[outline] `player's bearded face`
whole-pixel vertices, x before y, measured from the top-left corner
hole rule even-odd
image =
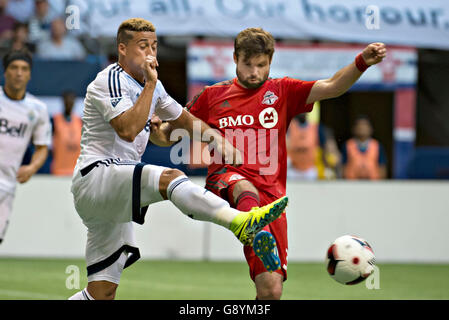
[[[236,72],[239,83],[245,87],[251,89],[255,89],[261,86],[267,80],[269,75],[270,67],[271,60],[269,56],[265,54],[259,54],[259,55],[251,57],[248,59],[244,59],[240,54],[240,57],[236,57],[234,54],[234,60],[236,64]]]

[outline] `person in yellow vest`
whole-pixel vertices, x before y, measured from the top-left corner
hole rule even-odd
[[[290,178],[307,180],[330,179],[336,177],[336,169],[340,160],[340,155],[335,141],[331,133],[324,126],[307,121],[306,114],[301,114],[292,119],[287,134],[287,150],[289,158],[287,172],[287,176]]]
[[[51,165],[51,173],[55,175],[62,175],[71,176],[73,172],[78,157],[80,152],[80,146],[82,122],[81,118],[73,112],[76,97],[73,92],[66,92],[63,94],[64,108],[64,112],[62,113],[55,114],[52,119],[53,127],[53,142],[52,151],[53,159]]]
[[[353,127],[353,138],[349,139],[345,144],[342,151],[343,173],[345,179],[364,179],[373,180],[384,179],[387,177],[386,158],[384,149],[380,142],[372,137],[373,132],[373,128],[369,118],[367,116],[361,115],[356,118]]]

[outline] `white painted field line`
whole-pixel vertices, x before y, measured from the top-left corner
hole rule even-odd
[[[48,300],[65,300],[69,297],[70,293],[66,296],[48,294],[35,292],[18,290],[0,289],[0,296],[8,296],[8,298],[27,299]]]

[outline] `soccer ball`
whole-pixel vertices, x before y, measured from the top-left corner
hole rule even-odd
[[[363,281],[374,272],[374,267],[375,259],[373,250],[366,240],[355,236],[345,235],[336,239],[330,246],[327,251],[326,262],[327,271],[333,279],[340,283],[348,285],[353,285]]]

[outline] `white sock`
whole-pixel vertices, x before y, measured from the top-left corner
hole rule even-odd
[[[240,213],[239,211],[230,207],[229,203],[204,188],[197,185],[192,182],[185,176],[180,176],[171,181],[167,189],[167,195],[169,200],[173,202],[175,206],[183,212],[183,213],[196,220],[207,221],[221,225],[229,229],[231,223],[235,216]]]
[[[83,290],[76,293],[67,300],[96,300],[88,293],[87,288],[83,289]]]

